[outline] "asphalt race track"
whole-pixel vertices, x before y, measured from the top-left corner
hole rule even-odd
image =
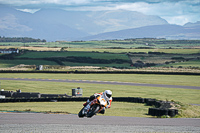
[[[79,83],[84,83],[99,84],[105,84],[120,85],[124,85],[137,86],[141,86],[156,87],[174,88],[190,89],[196,89],[200,90],[200,87],[194,86],[187,86],[171,85],[156,84],[152,84],[138,83],[122,82],[117,82],[113,81],[115,82],[109,81],[101,81],[85,80],[73,80],[63,79],[65,80],[59,79],[36,79],[20,78],[0,78],[0,80],[17,80],[22,81],[20,80],[25,81],[38,81],[53,82],[64,82]]]
[[[119,133],[124,132],[200,132],[200,119],[180,118],[170,118],[166,119],[156,118],[145,118],[129,117],[107,116],[95,116],[91,118],[78,118],[78,116],[74,114],[54,114],[32,113],[0,113],[0,132],[3,133],[14,132],[12,133],[25,132],[50,132],[48,133],[55,132],[111,132],[115,132]]]

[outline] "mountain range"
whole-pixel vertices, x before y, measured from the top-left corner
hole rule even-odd
[[[169,24],[163,25],[157,25],[147,26],[136,28],[121,30],[120,31],[108,32],[91,36],[89,36],[81,39],[84,40],[107,40],[118,39],[143,38],[163,38],[179,40],[184,39],[200,39],[200,21],[196,22],[198,23],[191,24],[193,23],[187,24],[186,24],[183,26]]]
[[[200,39],[200,21],[196,23],[188,23],[183,26],[175,25],[170,25],[167,21],[163,19],[158,16],[150,15],[146,15],[138,12],[122,10],[106,11],[69,11],[58,9],[41,9],[33,14],[31,13],[23,12],[12,7],[5,5],[0,5],[0,36],[13,37],[28,37],[44,39],[48,41],[67,40],[65,41],[80,40],[93,40],[116,39],[136,38],[151,37],[159,38],[186,39]]]

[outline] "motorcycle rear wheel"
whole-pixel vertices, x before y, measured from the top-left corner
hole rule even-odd
[[[87,112],[87,117],[90,118],[97,113],[100,109],[101,108],[100,105],[96,104],[92,106],[91,107],[88,113]]]

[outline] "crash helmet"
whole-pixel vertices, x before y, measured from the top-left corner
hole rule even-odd
[[[109,100],[112,95],[112,91],[108,90],[105,90],[103,94],[106,100]]]

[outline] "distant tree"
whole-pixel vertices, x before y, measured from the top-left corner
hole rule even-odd
[[[1,37],[0,35],[0,42],[21,42],[25,43],[30,42],[46,42],[46,41],[44,38],[43,40],[30,38],[28,37],[11,37],[13,38],[9,37]]]

